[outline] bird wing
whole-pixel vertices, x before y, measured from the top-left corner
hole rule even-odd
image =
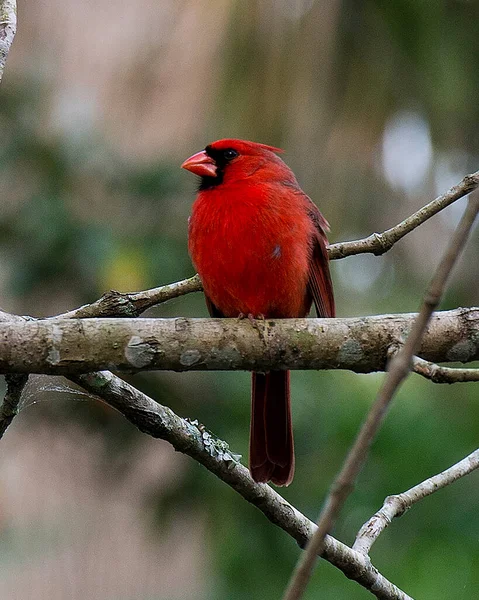
[[[309,272],[308,287],[313,299],[316,309],[318,317],[335,317],[335,306],[332,283],[329,268],[329,259],[327,249],[328,244],[326,233],[329,229],[328,223],[314,203],[308,198],[309,202],[308,207],[308,213],[314,225],[313,245],[309,268]]]
[[[209,313],[212,318],[223,318],[224,314],[217,308],[206,294],[205,295],[205,299],[207,307]]]

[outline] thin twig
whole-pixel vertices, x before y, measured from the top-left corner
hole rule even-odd
[[[463,216],[455,232],[426,292],[421,309],[403,346],[391,360],[388,373],[375,401],[341,469],[332,486],[318,520],[318,527],[296,566],[285,594],[283,600],[299,600],[303,595],[312,573],[317,556],[321,552],[326,534],[330,532],[344,503],[353,489],[356,478],[366,460],[369,449],[385,417],[389,405],[396,391],[411,370],[412,358],[417,352],[420,346],[421,340],[433,312],[438,305],[445,289],[448,278],[466,242],[479,210],[479,195],[470,198]]]
[[[52,317],[52,319],[71,318],[114,317],[136,317],[149,308],[167,301],[189,293],[202,291],[202,287],[199,275],[174,283],[143,291],[132,293],[124,293],[113,291],[108,292],[92,304],[88,304],[68,312]]]
[[[90,374],[70,377],[70,379],[117,410],[142,431],[153,437],[167,440],[176,450],[193,458],[255,506],[274,524],[280,527],[303,547],[311,537],[315,529],[315,524],[307,518],[269,486],[253,482],[247,468],[237,461],[238,457],[233,454],[226,443],[216,438],[200,424],[179,417],[170,408],[163,406],[121,379],[109,372],[98,372]],[[412,598],[389,581],[373,566],[369,558],[345,545],[331,536],[326,536],[322,556],[339,569],[349,578],[357,582],[381,600],[412,600]]]
[[[475,190],[479,185],[479,170],[474,173],[465,176],[462,181],[417,211],[400,223],[380,234],[374,233],[363,239],[333,244],[329,247],[329,259],[338,259],[362,253],[372,253],[376,255],[380,255],[386,252],[399,240],[436,214],[457,200]]]
[[[0,408],[0,439],[2,438],[6,430],[11,423],[13,419],[18,413],[18,407],[21,397],[22,392],[28,380],[28,375],[24,374],[12,374],[5,376],[7,386],[7,390],[2,404]]]
[[[328,248],[329,258],[333,260],[363,253],[371,253],[378,255],[385,253],[398,241],[434,215],[479,186],[479,171],[469,175],[465,176],[461,182],[417,211],[397,225],[381,233],[374,233],[363,239],[332,244]],[[143,291],[131,293],[123,293],[115,291],[108,292],[95,302],[51,318],[125,317],[136,317],[149,308],[169,300],[189,293],[203,291],[200,277],[196,275],[190,278],[167,285]]]
[[[6,60],[16,33],[17,19],[17,12],[15,0],[1,0],[0,3],[0,83],[2,81]]]
[[[469,368],[454,368],[437,365],[436,363],[428,361],[414,355],[413,360],[413,371],[418,374],[430,380],[435,383],[443,383],[450,384],[462,382],[475,382],[479,381],[479,369]]]
[[[429,478],[408,490],[400,494],[388,496],[385,500],[382,508],[371,517],[361,528],[356,538],[353,549],[364,554],[368,555],[372,546],[376,540],[393,519],[401,516],[412,506],[424,498],[449,485],[479,468],[479,448],[459,462],[442,472]]]

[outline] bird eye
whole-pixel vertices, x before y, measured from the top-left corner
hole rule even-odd
[[[225,149],[223,153],[224,158],[229,161],[233,159],[239,155],[239,154],[236,150],[232,149]]]

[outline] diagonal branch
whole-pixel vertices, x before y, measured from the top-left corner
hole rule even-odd
[[[120,412],[132,423],[142,431],[150,436],[168,441],[176,450],[193,458],[255,506],[274,524],[278,526],[295,539],[302,548],[311,537],[315,529],[315,525],[269,486],[253,482],[246,467],[237,462],[226,443],[212,436],[203,426],[179,417],[170,409],[161,405],[121,379],[109,372],[98,372],[90,374],[70,377],[70,379]],[[350,579],[354,580],[381,600],[411,600],[413,599],[381,575],[367,556],[354,550],[330,536],[326,536],[322,556],[341,571]]]
[[[16,33],[17,19],[17,10],[15,0],[1,0],[0,3],[0,83],[2,81],[6,60]]]
[[[474,173],[465,176],[462,181],[417,211],[397,225],[379,234],[374,233],[363,239],[333,244],[329,248],[330,259],[338,259],[362,253],[372,253],[376,255],[380,255],[386,252],[399,240],[436,214],[454,202],[475,190],[479,185],[479,170]]]
[[[70,375],[70,379],[120,412],[139,429],[150,436],[168,441],[177,450],[191,457],[233,488],[245,499],[257,507],[274,524],[279,526],[296,540],[302,548],[308,542],[315,530],[315,524],[308,519],[267,485],[254,483],[247,469],[238,462],[226,443],[212,436],[203,426],[179,417],[170,409],[161,405],[121,379],[108,371],[78,375]],[[345,545],[331,536],[326,536],[322,556],[351,579],[370,591],[380,600],[411,600],[413,599],[385,578],[372,564],[369,558]],[[0,311],[0,322],[22,322],[28,319]]]
[[[284,600],[299,600],[303,595],[312,573],[317,556],[323,548],[325,536],[330,532],[344,503],[353,489],[355,480],[367,458],[370,447],[385,417],[392,398],[402,382],[411,370],[413,356],[417,353],[423,336],[433,312],[438,305],[453,267],[465,245],[479,210],[479,194],[470,198],[468,205],[426,292],[421,309],[403,346],[390,362],[389,371],[373,405],[343,465],[332,486],[318,520],[318,527],[298,562],[284,596]]]
[[[413,505],[428,496],[469,474],[479,467],[479,448],[453,466],[442,472],[429,478],[405,492],[387,497],[381,509],[372,516],[361,528],[356,538],[353,549],[367,555],[376,540],[393,519],[401,516]]]
[[[143,291],[132,293],[124,293],[113,291],[108,292],[92,304],[88,304],[73,310],[51,318],[53,319],[70,318],[115,317],[137,317],[146,310],[154,306],[189,293],[202,291],[202,286],[199,276],[196,275],[191,278],[167,285]]]

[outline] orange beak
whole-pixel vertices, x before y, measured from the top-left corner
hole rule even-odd
[[[216,177],[217,175],[217,167],[213,159],[207,155],[205,151],[200,151],[190,157],[182,163],[181,167],[199,176]]]

